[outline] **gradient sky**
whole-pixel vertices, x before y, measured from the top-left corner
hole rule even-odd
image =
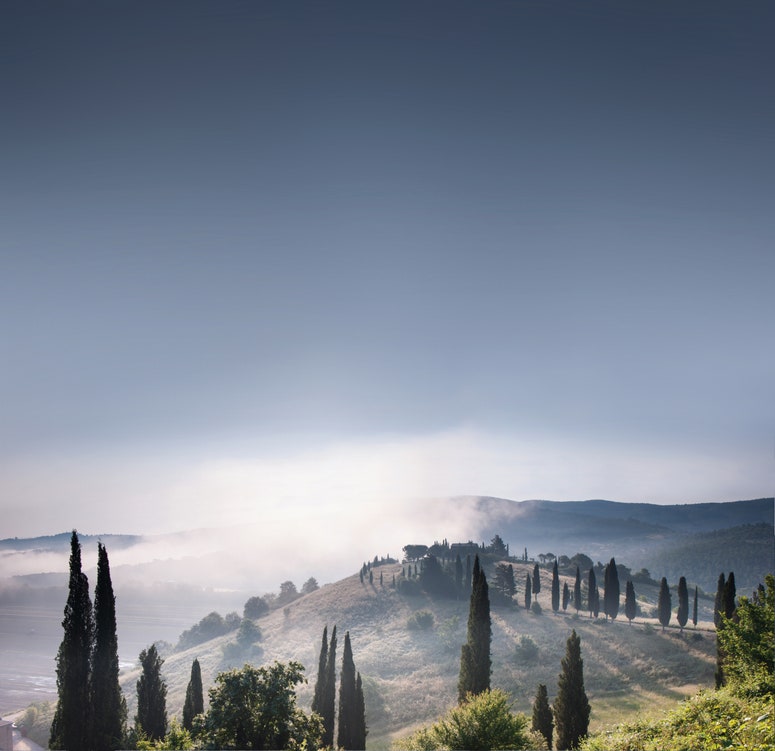
[[[419,498],[482,493],[504,497],[672,502],[731,500],[772,495],[775,484],[775,95],[775,6],[762,2],[394,2],[387,3],[201,2],[72,4],[7,2],[0,11],[0,502],[3,536],[45,534],[77,527],[84,532],[151,532],[272,517],[304,525],[312,508],[384,518],[407,512]]]

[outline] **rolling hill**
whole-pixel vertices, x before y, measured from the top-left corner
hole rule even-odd
[[[241,655],[236,651],[234,633],[181,652],[167,654],[163,672],[168,685],[168,708],[171,714],[180,714],[193,658],[200,660],[205,690],[220,671],[247,661],[260,665],[273,660],[298,660],[307,667],[309,683],[300,690],[301,705],[310,707],[322,627],[338,625],[340,652],[344,631],[350,631],[356,664],[363,677],[369,728],[369,748],[387,748],[391,741],[436,718],[456,702],[460,646],[465,639],[468,602],[401,595],[391,586],[393,574],[400,576],[402,566],[395,564],[375,568],[375,584],[361,583],[357,574],[308,594],[258,620],[264,637],[251,654]],[[516,709],[529,712],[538,682],[545,683],[553,697],[567,637],[574,628],[581,637],[587,688],[593,710],[593,728],[653,709],[704,686],[712,686],[715,661],[715,637],[711,629],[712,602],[703,600],[700,628],[680,635],[676,628],[663,632],[639,618],[630,626],[622,616],[614,623],[573,614],[553,614],[549,608],[551,571],[542,570],[543,589],[538,598],[544,609],[541,615],[517,606],[493,606],[492,684],[511,693]],[[433,613],[434,625],[430,630],[411,630],[407,624],[413,613],[424,609]],[[121,677],[132,717],[137,672],[132,670]],[[638,592],[645,612],[656,602],[656,588],[643,585]],[[521,582],[533,564],[515,564],[515,577]],[[377,584],[380,571],[386,585]]]

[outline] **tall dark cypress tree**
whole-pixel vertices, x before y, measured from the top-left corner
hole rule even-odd
[[[548,749],[552,750],[552,738],[554,722],[552,712],[548,702],[547,689],[545,684],[539,684],[537,690],[533,705],[532,718],[532,729],[538,732],[545,738]]]
[[[631,626],[632,620],[636,617],[637,611],[637,606],[634,588],[632,581],[628,580],[626,584],[625,603],[625,614]]]
[[[658,599],[658,617],[664,631],[665,627],[669,624],[671,617],[672,603],[670,591],[665,577],[662,577]]]
[[[530,574],[528,573],[526,576],[525,593],[524,597],[525,601],[525,607],[528,611],[531,607],[532,595],[532,583]]]
[[[348,751],[363,748],[356,743],[357,727],[356,717],[357,709],[357,691],[356,674],[350,639],[348,630],[345,635],[339,694],[339,708],[337,738],[337,747]]]
[[[312,711],[322,716],[322,709],[325,683],[327,674],[326,667],[328,651],[327,624],[323,631],[321,648],[319,656],[319,666],[314,690],[314,694],[311,707]]]
[[[361,676],[358,671],[356,679],[356,701],[354,714],[353,731],[354,748],[358,749],[362,751],[366,748],[366,739],[368,732],[365,714],[365,701]]]
[[[724,610],[724,597],[726,582],[724,573],[723,572],[719,574],[714,604],[714,623],[717,629],[720,623],[720,617]]]
[[[199,714],[204,713],[204,707],[203,688],[200,665],[198,659],[194,659],[192,665],[190,679],[187,687],[182,716],[182,723],[184,728],[190,731],[193,729],[193,719]]]
[[[562,607],[563,611],[567,611],[568,606],[570,601],[570,590],[567,581],[563,583],[562,603]]]
[[[69,592],[62,623],[64,634],[56,659],[58,702],[51,728],[49,748],[67,751],[80,751],[91,748],[89,735],[91,725],[89,716],[90,698],[89,685],[90,665],[93,637],[93,616],[87,577],[82,571],[81,549],[76,530],[72,531],[71,542]]]
[[[693,610],[692,621],[694,626],[696,627],[698,622],[698,588],[699,587],[695,586],[693,606]]]
[[[560,592],[558,568],[557,560],[554,561],[552,576],[551,602],[552,610],[556,613],[558,612],[560,604]]]
[[[541,590],[540,571],[538,563],[534,565],[532,585],[532,592],[535,597],[536,602],[538,594]]]
[[[462,646],[458,690],[458,698],[461,703],[468,694],[478,694],[490,689],[491,660],[490,656],[491,634],[491,625],[488,586],[484,572],[480,567],[478,554],[475,559],[473,571],[466,644]]]
[[[574,607],[577,613],[579,612],[582,606],[582,592],[581,585],[580,570],[577,565],[576,572],[576,577],[575,579],[573,596],[574,600]]]
[[[141,652],[139,658],[142,668],[142,673],[136,685],[137,691],[137,714],[135,718],[135,729],[141,729],[150,740],[157,741],[163,739],[166,733],[167,720],[166,703],[167,687],[161,675],[161,667],[164,661],[159,655],[155,645],[151,645],[148,649]]]
[[[334,730],[336,714],[336,662],[337,634],[336,625],[333,626],[326,661],[325,678],[323,689],[322,701],[319,712],[323,720],[324,731],[322,738],[322,744],[324,748],[332,748],[334,743]]]
[[[687,585],[685,577],[681,576],[679,580],[678,589],[678,600],[677,619],[681,633],[688,620],[689,606],[689,598]]]
[[[590,617],[597,617],[599,613],[599,593],[596,581],[596,577],[594,572],[594,568],[590,568],[588,578],[588,604],[590,615]]]
[[[605,570],[604,613],[614,621],[617,616],[619,611],[620,601],[620,588],[617,565],[613,556]]]
[[[584,686],[583,671],[583,661],[580,654],[580,640],[574,629],[567,642],[565,656],[562,660],[562,670],[558,682],[558,691],[553,708],[556,732],[556,748],[561,749],[577,749],[581,740],[587,735],[590,715],[590,707]]]
[[[98,561],[94,608],[95,634],[92,658],[90,690],[91,698],[92,748],[112,751],[123,747],[126,730],[126,703],[119,684],[119,667],[116,624],[115,597],[113,592],[107,550],[98,542]]]
[[[736,610],[736,593],[735,576],[733,571],[731,571],[726,581],[723,594],[723,603],[724,607],[723,612],[727,619],[731,619],[735,616]]]

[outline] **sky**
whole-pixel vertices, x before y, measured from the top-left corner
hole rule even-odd
[[[442,512],[428,500],[468,495],[686,503],[772,496],[775,485],[775,189],[774,8],[768,3],[647,2],[211,2],[5,3],[0,11],[0,207],[0,502],[3,536],[29,536],[69,530],[150,534],[215,525],[256,524],[340,543],[398,541],[406,532],[463,536],[470,521]]]

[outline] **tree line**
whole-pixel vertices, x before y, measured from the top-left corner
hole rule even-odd
[[[334,747],[334,700],[336,696],[336,625],[328,642],[325,628],[312,714],[297,707],[295,687],[304,680],[304,667],[295,661],[260,667],[249,665],[220,673],[208,692],[209,706],[205,712],[201,668],[197,658],[193,661],[180,724],[175,718],[169,723],[166,707],[167,687],[162,675],[163,662],[155,644],[139,653],[141,672],[136,684],[137,710],[132,728],[127,727],[127,707],[120,687],[115,607],[107,550],[98,543],[97,581],[93,606],[90,598],[88,579],[82,570],[81,549],[76,530],[71,535],[70,574],[63,623],[64,634],[57,656],[57,701],[48,747],[68,751],[116,751],[120,749],[180,749],[211,748],[268,749]],[[349,631],[345,635],[338,696],[337,749],[364,749],[367,732],[362,678],[355,668]]]

